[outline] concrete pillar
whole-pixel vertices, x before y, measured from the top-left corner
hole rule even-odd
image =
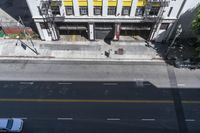
[[[89,24],[88,28],[89,26],[89,31],[88,36],[89,34],[89,40],[92,40],[90,41],[95,40],[95,36],[94,27],[94,23],[89,23],[88,26]]]
[[[160,22],[157,27],[155,24],[154,27],[154,28],[152,32],[151,31],[150,39],[148,40],[152,40],[156,38],[159,33],[160,28],[161,24]]]
[[[79,6],[78,1],[79,0],[73,0],[73,4],[74,14],[76,16],[80,16]]]
[[[138,0],[132,0],[131,10],[130,13],[130,17],[135,17],[137,6]]]
[[[94,0],[88,0],[88,14],[89,16],[93,16],[94,14],[93,1]]]
[[[116,23],[115,26],[114,32],[114,36],[113,40],[116,41],[118,41],[120,38],[120,23]]]
[[[108,0],[103,0],[103,10],[102,14],[103,16],[107,16],[108,12]]]
[[[121,16],[123,3],[123,0],[118,0],[117,5],[117,9],[116,16]]]
[[[45,41],[46,40],[44,35],[43,32],[43,31],[39,22],[34,23],[36,24],[37,29],[40,36],[41,40]]]
[[[55,26],[52,26],[50,29],[52,35],[51,36],[51,40],[55,41],[58,40],[59,40],[59,34]]]
[[[65,6],[64,5],[64,1],[62,0],[62,4],[60,8],[61,17],[62,16],[66,16]]]

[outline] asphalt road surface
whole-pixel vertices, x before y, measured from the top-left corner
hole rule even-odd
[[[3,118],[13,117],[17,118],[21,118],[25,121],[23,133],[180,133],[200,133],[200,90],[188,88],[189,89],[181,89],[157,88],[149,82],[113,82],[81,82],[69,81],[71,82],[57,81],[42,81],[38,82],[34,81],[0,81],[0,117]]]

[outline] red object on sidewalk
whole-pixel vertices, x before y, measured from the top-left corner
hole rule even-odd
[[[32,28],[28,27],[27,26],[24,30],[23,26],[22,28],[16,27],[3,27],[3,30],[5,34],[18,34],[24,32],[25,29],[26,33],[32,34],[33,33]]]

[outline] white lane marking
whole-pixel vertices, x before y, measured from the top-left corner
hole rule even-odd
[[[57,118],[57,120],[73,120],[73,118]]]
[[[118,85],[118,83],[103,83],[103,85],[112,85],[110,86],[114,85],[112,86],[117,85]]]
[[[71,85],[73,83],[61,82],[57,84],[61,85]]]
[[[185,84],[183,84],[179,83],[178,85],[177,83],[178,87],[185,87]]]
[[[108,121],[119,121],[121,119],[119,118],[107,118]]]
[[[143,121],[155,121],[155,119],[140,119]]]
[[[20,119],[27,120],[29,118],[25,117],[21,117]]]
[[[193,122],[197,120],[193,119],[185,119],[185,121],[189,122]]]
[[[35,83],[33,82],[20,82],[20,84],[33,85]]]

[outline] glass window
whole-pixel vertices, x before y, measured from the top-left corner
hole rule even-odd
[[[160,9],[160,7],[152,7],[149,13],[149,15],[153,15],[157,16]]]
[[[51,8],[53,16],[54,15],[60,15],[60,7],[58,6],[52,6]]]
[[[134,15],[139,16],[143,16],[144,12],[144,7],[137,7],[136,10],[136,14]]]
[[[80,7],[80,15],[88,15],[88,8],[86,7]]]
[[[73,7],[71,6],[67,6],[65,7],[66,11],[66,15],[73,15]]]
[[[94,7],[94,15],[102,15],[102,7],[98,6]]]
[[[7,129],[11,129],[13,125],[13,120],[9,119],[6,127]]]
[[[122,10],[122,15],[126,16],[124,15],[130,15],[130,7],[123,7]]]
[[[163,30],[167,30],[169,26],[169,23],[162,23],[160,29]]]
[[[108,9],[108,15],[116,15],[116,7],[112,6],[114,7],[109,6]]]

